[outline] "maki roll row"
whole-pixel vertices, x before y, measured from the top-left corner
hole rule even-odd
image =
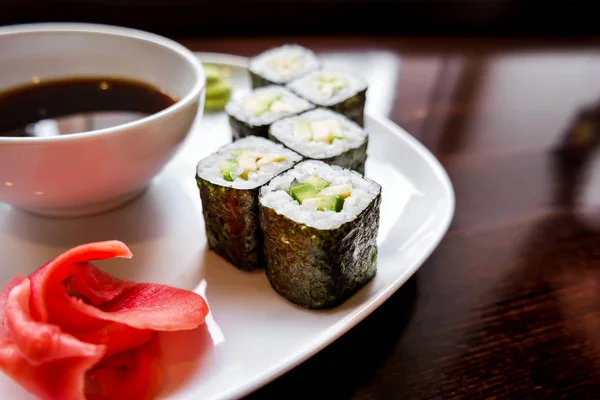
[[[284,86],[299,96],[312,103],[316,107],[324,107],[343,114],[361,126],[364,126],[364,109],[366,101],[367,83],[356,75],[330,67],[324,66],[314,52],[301,46],[289,44],[270,49],[251,58],[249,62],[249,68],[253,89],[271,85],[277,85]]]
[[[251,73],[253,90],[245,96],[231,100],[225,106],[232,132],[232,141],[198,163],[196,173],[209,247],[240,270],[249,271],[264,269],[271,287],[288,301],[310,309],[330,308],[340,304],[373,279],[377,269],[377,238],[379,227],[381,192],[380,185],[364,176],[369,137],[362,125],[367,86],[360,78],[348,73],[324,67],[312,51],[296,45],[285,45],[265,52],[251,59],[249,68]]]
[[[367,133],[363,127],[367,85],[362,79],[349,73],[322,66],[313,52],[298,45],[285,45],[262,53],[251,59],[249,68],[252,76],[253,90],[245,96],[228,103],[225,110],[228,115],[234,141],[247,136],[256,136],[268,138],[279,143],[309,159],[320,160],[329,164],[351,169],[364,175],[368,143]]]
[[[379,225],[379,210],[381,199],[381,186],[354,171],[314,160],[309,160],[277,143],[267,139],[251,136],[224,146],[197,164],[196,181],[199,189],[209,247],[239,269],[249,271],[264,268],[272,288],[283,297],[296,304],[312,309],[332,307],[341,303],[371,280],[376,274],[377,247],[376,242]]]

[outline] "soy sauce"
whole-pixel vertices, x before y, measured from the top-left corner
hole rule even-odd
[[[79,133],[111,127],[133,121],[158,112],[174,104],[177,99],[164,93],[151,85],[140,81],[99,77],[86,77],[46,81],[40,81],[35,78],[29,84],[0,92],[0,136],[9,137],[42,137]]]

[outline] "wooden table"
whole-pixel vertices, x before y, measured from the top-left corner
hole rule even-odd
[[[425,144],[444,163],[456,191],[456,215],[446,238],[413,278],[371,316],[316,356],[248,398],[253,399],[526,399],[600,399],[600,212],[600,159],[585,145],[583,151],[564,151],[565,136],[575,128],[583,110],[600,101],[600,59],[591,40],[576,43],[521,40],[453,40],[374,38],[283,38],[271,39],[180,40],[194,50],[251,55],[271,46],[295,40],[322,53],[334,51],[351,55],[368,50],[386,51],[402,60],[389,117]]]

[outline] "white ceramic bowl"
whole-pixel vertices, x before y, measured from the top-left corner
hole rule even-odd
[[[0,137],[0,201],[40,214],[56,216],[79,216],[105,211],[133,199],[147,188],[152,179],[173,156],[186,137],[196,118],[201,118],[205,93],[205,78],[200,61],[189,50],[175,42],[150,33],[119,27],[92,24],[45,23],[0,27],[0,90],[37,80],[78,76],[106,76],[135,79],[147,82],[176,95],[180,100],[163,111],[129,123],[105,129],[61,136],[20,138]]]

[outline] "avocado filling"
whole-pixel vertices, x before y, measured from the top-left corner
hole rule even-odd
[[[344,80],[335,75],[329,74],[324,74],[319,77],[317,81],[317,86],[321,93],[327,96],[331,97],[340,90],[348,86],[348,83]]]
[[[281,56],[273,59],[270,64],[272,68],[280,74],[285,75],[290,74],[302,67],[303,63],[302,57],[297,55],[293,56],[288,55],[286,56]]]
[[[332,211],[339,212],[343,209],[344,200],[351,195],[352,189],[352,184],[346,184],[329,186],[329,183],[315,175],[311,175],[301,183],[294,181],[291,186],[289,192],[290,196],[300,204],[312,206],[321,211]]]
[[[311,121],[298,119],[293,121],[293,134],[298,137],[305,138],[309,141],[322,142],[330,144],[336,139],[343,139],[344,137],[341,125],[339,121],[335,119],[328,119],[316,121]]]
[[[280,112],[293,112],[294,108],[289,104],[281,100],[281,94],[273,94],[259,93],[247,100],[244,107],[248,112],[253,113],[257,117],[269,111]]]
[[[223,179],[232,182],[238,177],[242,179],[247,180],[250,172],[256,172],[262,167],[272,163],[285,161],[285,156],[277,153],[261,152],[246,149],[233,152],[231,159],[221,161],[220,166],[220,171]]]

